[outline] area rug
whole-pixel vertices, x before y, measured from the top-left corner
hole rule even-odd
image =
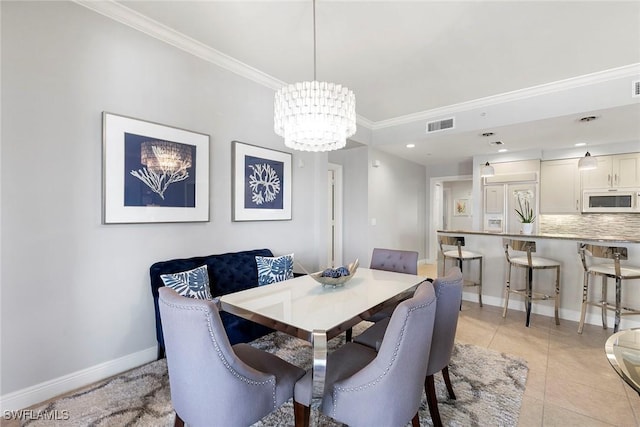
[[[21,425],[33,427],[49,426],[73,427],[138,426],[173,427],[174,415],[171,405],[166,360],[162,359],[142,366],[77,391],[32,409],[33,413],[64,415],[65,420],[35,419],[25,421]],[[479,426],[488,425],[511,426],[517,425],[528,369],[526,362],[522,359],[471,345],[456,344],[449,370],[457,400],[449,400],[440,373],[435,376],[440,413],[444,424],[450,426]],[[254,341],[252,345],[273,353],[305,369],[310,368],[311,347],[307,342],[276,332]],[[290,401],[254,425],[255,427],[290,426],[294,425],[293,406]],[[324,416],[314,406],[311,417],[313,425],[331,427],[342,425]],[[423,427],[432,425],[424,394],[419,416]],[[344,343],[344,335],[329,341],[330,350]],[[363,326],[359,325],[354,331],[356,335]]]

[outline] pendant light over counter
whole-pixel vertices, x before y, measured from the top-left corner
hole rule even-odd
[[[591,156],[591,154],[587,151],[584,157],[580,158],[579,162],[578,163],[578,169],[581,171],[592,170],[597,168],[597,163],[598,163],[596,158]]]
[[[495,170],[493,166],[491,166],[489,162],[486,162],[482,167],[480,176],[483,177],[490,177],[495,175]]]

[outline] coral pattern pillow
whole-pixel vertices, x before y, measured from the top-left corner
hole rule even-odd
[[[275,257],[267,257],[257,256],[255,257],[258,271],[258,285],[261,286],[270,284],[293,278],[293,270],[294,254],[292,254]]]
[[[160,276],[165,286],[172,288],[182,296],[198,299],[206,299],[211,300],[212,296],[210,290],[209,280],[207,266],[204,265],[188,271],[171,274],[164,274]]]

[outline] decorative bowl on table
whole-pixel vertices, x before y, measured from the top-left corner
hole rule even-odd
[[[314,273],[309,274],[313,279],[325,286],[330,286],[334,287],[342,286],[352,278],[355,274],[359,265],[358,258],[354,261],[346,266],[335,268],[330,268]]]

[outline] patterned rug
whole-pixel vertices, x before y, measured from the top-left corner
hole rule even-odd
[[[78,427],[133,426],[173,427],[174,415],[171,405],[166,360],[162,359],[139,367],[107,380],[97,383],[33,409],[34,413],[51,414],[68,414],[68,419],[59,421],[43,420],[30,420],[23,422],[23,426],[37,427],[44,426]],[[525,360],[472,345],[456,344],[449,370],[457,400],[449,400],[440,373],[435,376],[440,413],[444,424],[450,426],[477,426],[488,425],[511,426],[517,425],[528,369]],[[276,332],[254,341],[252,345],[273,353],[305,369],[310,367],[311,347],[307,342]],[[293,406],[290,401],[253,426],[255,427],[290,426],[294,425]],[[313,426],[341,426],[313,408],[311,417]],[[432,425],[424,394],[419,416],[423,427]],[[330,350],[336,348],[344,342],[344,334],[328,342]],[[354,328],[354,336],[366,326],[361,324]]]

